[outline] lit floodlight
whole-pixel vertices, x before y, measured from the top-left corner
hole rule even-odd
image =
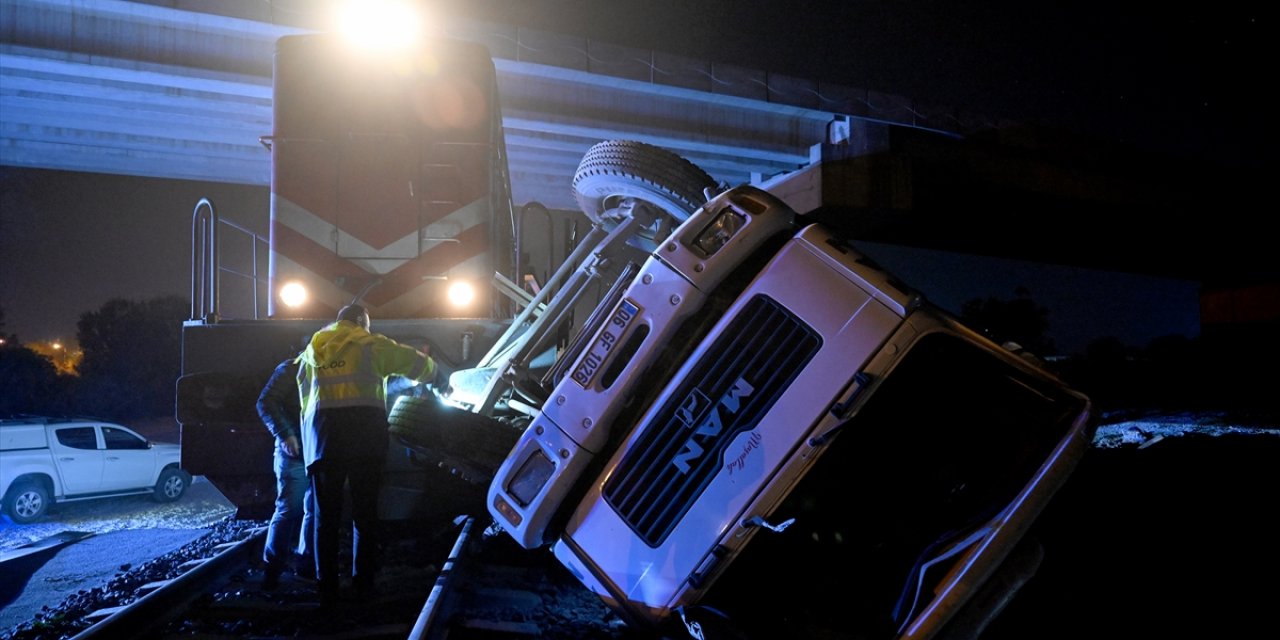
[[[475,292],[474,288],[469,282],[463,281],[455,281],[450,283],[447,292],[448,301],[456,307],[464,307],[470,304],[475,298]]]
[[[422,14],[412,3],[404,0],[348,0],[338,3],[334,15],[335,28],[350,42],[361,49],[382,50],[404,50],[420,41],[422,26]]]
[[[308,297],[306,287],[298,282],[290,282],[281,287],[279,295],[281,300],[288,308],[296,308],[305,303]]]

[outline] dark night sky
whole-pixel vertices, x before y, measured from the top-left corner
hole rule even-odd
[[[1272,76],[1262,42],[1275,30],[1256,7],[1237,1],[1200,6],[1198,12],[1168,7],[1156,11],[1122,2],[1051,3],[882,1],[650,0],[643,2],[601,2],[590,0],[438,0],[437,11],[461,6],[468,17],[593,38],[859,87],[1034,124],[1047,124],[1173,154],[1185,154],[1227,166],[1263,167],[1274,136],[1263,80]],[[140,299],[163,293],[185,295],[189,292],[190,222],[194,202],[211,196],[225,215],[249,224],[266,219],[268,197],[266,188],[0,168],[0,307],[6,311],[6,330],[25,340],[72,339],[77,317],[113,297]]]
[[[77,320],[83,312],[95,310],[112,297],[138,300],[169,294],[190,297],[191,222],[195,204],[206,197],[216,204],[221,215],[248,224],[259,221],[257,231],[265,234],[269,199],[267,187],[0,167],[0,306],[5,312],[4,333],[14,333],[23,341],[75,340]]]
[[[464,5],[477,17],[666,51],[905,96],[933,104],[963,107],[980,113],[1097,134],[1145,147],[1216,156],[1225,164],[1262,162],[1273,127],[1261,114],[1274,39],[1273,21],[1263,18],[1260,4],[1230,0],[1187,9],[1125,1],[1037,2],[974,2],[822,0],[649,0],[645,2],[598,2],[590,0],[442,0],[443,6]]]

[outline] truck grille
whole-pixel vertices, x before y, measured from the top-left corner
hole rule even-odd
[[[818,334],[775,301],[759,294],[744,307],[663,405],[603,487],[604,498],[645,543],[655,548],[662,543],[722,466],[723,449],[740,433],[753,429],[822,345]]]

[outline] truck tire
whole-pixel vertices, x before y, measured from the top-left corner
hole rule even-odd
[[[434,397],[418,397],[406,396],[398,399],[388,415],[390,433],[413,452],[423,462],[446,469],[456,476],[473,483],[488,483],[520,437],[522,431],[489,417],[444,405]]]
[[[3,505],[5,513],[17,524],[28,524],[37,520],[46,513],[51,502],[50,493],[43,483],[36,481],[22,481],[12,487],[5,497]]]
[[[703,170],[682,157],[662,148],[636,141],[610,140],[595,144],[584,155],[575,173],[572,184],[575,197],[581,209],[594,222],[600,223],[611,229],[619,221],[609,217],[607,213],[627,198],[642,200],[662,210],[668,217],[642,235],[652,238],[659,232],[656,227],[663,225],[670,229],[686,219],[707,200],[706,189],[717,190],[717,182]]]
[[[158,479],[153,492],[153,498],[158,502],[164,503],[176,501],[183,495],[190,484],[190,475],[180,469],[170,467],[163,470]]]

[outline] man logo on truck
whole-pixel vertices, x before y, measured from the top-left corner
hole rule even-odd
[[[693,390],[677,410],[677,417],[688,426],[694,428],[694,432],[683,445],[682,449],[672,460],[673,465],[683,474],[688,474],[693,465],[705,452],[703,444],[715,438],[721,433],[726,417],[732,420],[739,411],[742,399],[751,395],[754,391],[754,387],[740,376],[714,406],[708,407],[708,397],[697,389]]]

